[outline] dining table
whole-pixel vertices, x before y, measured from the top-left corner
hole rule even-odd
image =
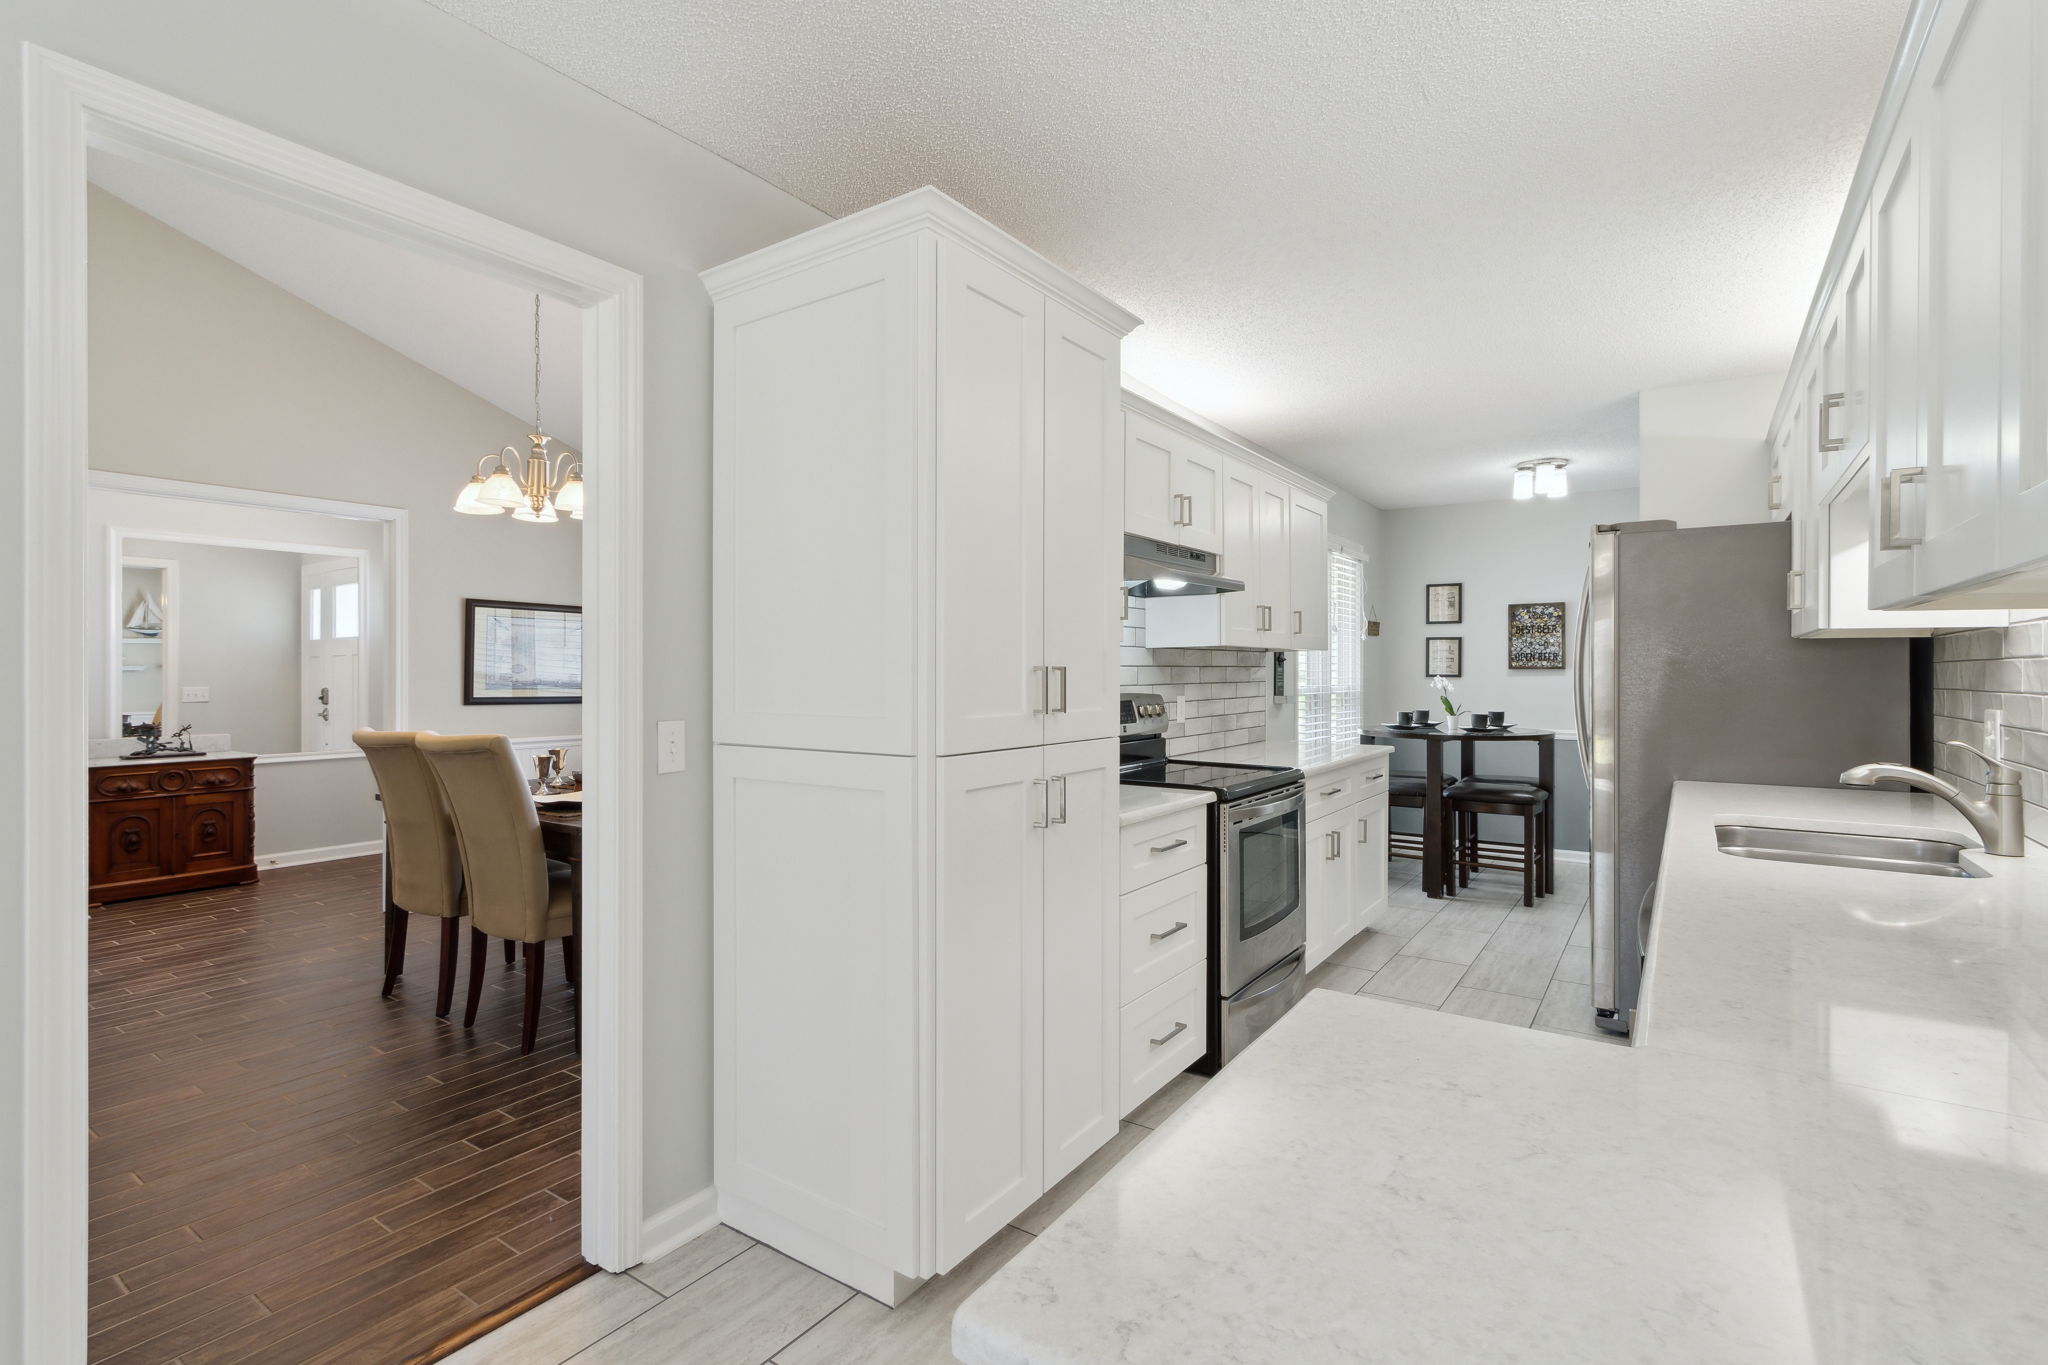
[[[1478,729],[1439,723],[1425,727],[1386,725],[1367,727],[1361,733],[1361,741],[1373,743],[1419,739],[1425,747],[1423,822],[1423,891],[1428,898],[1441,899],[1455,894],[1456,876],[1449,857],[1450,835],[1442,793],[1445,773],[1444,750],[1451,743],[1459,744],[1459,777],[1475,776],[1478,744],[1529,743],[1536,745],[1537,767],[1536,783],[1547,795],[1552,811],[1556,806],[1554,730],[1518,726]],[[1552,834],[1543,851],[1546,858],[1554,858],[1554,820]]]

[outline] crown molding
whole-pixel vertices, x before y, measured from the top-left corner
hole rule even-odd
[[[1339,490],[1301,471],[1269,451],[1194,412],[1128,375],[1123,378],[1123,406],[1126,412],[1135,412],[1213,447],[1220,448],[1231,457],[1284,480],[1296,488],[1328,500]]]
[[[1138,317],[1092,289],[1008,233],[934,187],[928,185],[701,272],[700,277],[714,300],[785,277],[824,261],[836,259],[909,234],[928,231],[971,248],[994,263],[1007,268],[1120,337],[1128,334],[1141,323]]]

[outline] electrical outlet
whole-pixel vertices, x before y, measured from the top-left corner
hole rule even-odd
[[[2002,760],[2005,756],[2003,750],[2003,737],[2002,710],[1995,710],[1986,711],[1984,718],[1983,742],[1981,746],[1984,752],[1993,758]]]
[[[210,701],[210,688],[206,686],[186,686],[181,689],[181,701],[189,703],[205,703]]]
[[[662,774],[686,771],[685,733],[685,721],[658,721],[657,732],[657,772]]]

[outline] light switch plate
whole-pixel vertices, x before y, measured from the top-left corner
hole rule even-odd
[[[2002,710],[1992,709],[1985,712],[1982,750],[1993,758],[2001,760],[2005,758],[2003,735]]]
[[[181,701],[191,703],[205,703],[210,701],[210,686],[186,686],[181,689]]]
[[[685,721],[676,720],[657,722],[657,772],[662,774],[686,771]]]

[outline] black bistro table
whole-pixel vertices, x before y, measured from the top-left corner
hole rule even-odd
[[[1516,726],[1478,732],[1444,722],[1431,729],[1377,725],[1362,730],[1361,739],[1371,741],[1418,740],[1424,742],[1426,754],[1423,817],[1423,889],[1428,897],[1441,899],[1452,892],[1456,877],[1447,875],[1449,838],[1440,794],[1443,787],[1445,746],[1452,743],[1460,745],[1460,778],[1475,775],[1477,745],[1520,742],[1533,743],[1537,747],[1538,769],[1536,784],[1545,792],[1554,813],[1556,802],[1553,730]],[[1554,857],[1554,849],[1544,848],[1545,857]]]

